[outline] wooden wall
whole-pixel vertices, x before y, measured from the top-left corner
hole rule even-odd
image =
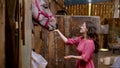
[[[70,5],[66,6],[68,5],[64,5],[64,0],[58,0],[60,1],[56,1],[63,6],[64,8],[65,6],[65,9],[68,13],[70,15],[83,15],[96,16],[100,16],[102,18],[113,18],[114,10],[114,1],[116,0],[112,0],[108,2],[99,3],[95,3],[91,4],[91,8],[89,5],[90,4],[82,4]],[[56,11],[59,10],[63,9],[58,5],[56,3]]]
[[[5,24],[6,22],[5,29],[5,52],[6,64],[5,62],[6,68],[30,68],[31,66],[31,48],[32,42],[31,44],[32,28],[31,26],[32,22],[32,14],[31,9],[32,11],[31,4],[32,6],[31,1],[32,0],[27,1],[29,0],[6,0],[5,7],[6,5],[5,18]]]
[[[60,3],[58,4],[62,4],[61,5],[63,8],[61,8],[57,3],[56,6],[56,11],[63,10],[61,9],[65,8],[66,12],[67,10],[68,15],[73,15],[88,16],[100,16],[100,24],[104,24],[104,21],[107,17],[107,19],[112,18],[110,19],[114,18],[115,15],[119,16],[120,14],[120,12],[117,14],[115,11],[117,3],[118,2],[120,1],[118,0],[111,0],[108,2],[98,3],[94,3],[90,5],[91,4],[83,4],[69,5],[64,5],[64,0],[60,0],[56,2]],[[103,34],[100,34],[99,37],[100,42],[101,40],[100,44],[100,48],[102,48],[104,44],[104,38]],[[118,9],[119,11],[119,6]]]
[[[0,0],[0,68],[5,68],[5,0]]]

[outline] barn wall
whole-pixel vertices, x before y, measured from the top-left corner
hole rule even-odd
[[[60,6],[56,3],[55,7],[56,5],[56,12],[64,9],[63,8],[65,8],[65,10],[68,14],[69,15],[73,15],[88,16],[100,16],[100,23],[103,24],[104,24],[104,20],[107,18],[114,18],[115,15],[119,16],[120,14],[120,12],[117,13],[119,14],[115,13],[115,9],[117,9],[116,4],[118,3],[115,3],[120,1],[118,0],[111,0],[108,2],[98,3],[94,3],[90,5],[88,4],[83,4],[69,5],[64,5],[64,0],[57,0],[57,1],[61,6]],[[99,40],[101,41],[100,44],[100,48],[102,48],[104,44],[104,35],[102,34],[100,35],[99,36]],[[62,8],[60,7],[62,6]],[[119,11],[119,8],[118,9]]]
[[[116,0],[112,0],[108,2],[99,3],[95,3],[91,4],[91,9],[89,10],[89,4],[82,4],[70,5],[66,6],[68,5],[64,5],[64,0],[58,0],[60,1],[56,1],[63,7],[65,7],[65,9],[68,13],[68,15],[89,15],[89,11],[91,12],[90,15],[91,16],[100,16],[102,18],[113,18],[114,10],[114,1]],[[58,5],[56,3],[56,11],[61,10],[63,9]]]

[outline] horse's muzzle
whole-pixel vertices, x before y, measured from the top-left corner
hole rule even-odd
[[[56,26],[51,25],[49,26],[48,31],[52,31],[56,29],[58,29],[58,24],[54,25]]]

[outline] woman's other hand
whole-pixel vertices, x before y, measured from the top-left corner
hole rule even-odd
[[[70,55],[68,56],[64,56],[64,59],[69,59],[74,58],[74,55]]]

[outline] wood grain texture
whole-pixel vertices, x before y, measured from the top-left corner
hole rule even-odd
[[[1,7],[0,14],[0,39],[1,37],[0,42],[0,68],[5,68],[5,0],[0,0],[0,9]]]
[[[32,27],[31,27],[31,24],[32,24],[32,9],[31,6],[32,4],[31,4],[31,0],[23,0],[23,4],[24,4],[23,8],[22,8],[24,13],[23,17],[24,19],[22,24],[24,24],[23,28],[24,27],[24,31],[25,31],[24,34],[26,34],[24,35],[25,38],[22,39],[22,41],[24,40],[24,42],[21,42],[24,43],[24,44],[21,45],[22,46],[21,50],[22,52],[21,52],[21,55],[22,55],[22,68],[30,68],[31,67],[31,51],[32,49],[31,49],[31,46],[32,44],[31,43],[32,41],[31,38],[33,38],[31,37],[32,36]],[[25,43],[24,42],[25,42]]]

